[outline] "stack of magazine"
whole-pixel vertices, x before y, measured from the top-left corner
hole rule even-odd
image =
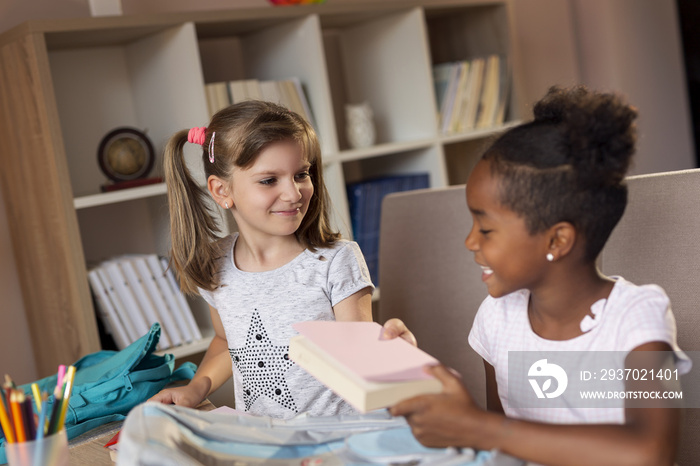
[[[129,255],[117,257],[103,262],[88,271],[88,277],[95,300],[97,313],[107,333],[111,335],[118,349],[123,349],[148,332],[152,324],[159,321],[162,331],[158,347],[161,350],[202,339],[202,335],[189,306],[175,279],[173,272],[168,268],[167,259],[152,255]]]

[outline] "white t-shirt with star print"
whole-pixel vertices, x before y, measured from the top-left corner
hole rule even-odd
[[[363,256],[357,243],[340,239],[332,248],[320,248],[315,252],[305,250],[291,261],[278,269],[262,272],[243,272],[236,267],[233,252],[238,233],[220,240],[224,255],[216,260],[216,268],[220,285],[213,293],[200,289],[201,296],[218,311],[225,331],[232,362],[235,399],[235,407],[253,414],[287,419],[305,412],[313,416],[320,416],[353,413],[354,409],[288,358],[289,339],[298,334],[291,325],[303,321],[335,321],[333,306],[356,292],[368,287],[374,288]]]

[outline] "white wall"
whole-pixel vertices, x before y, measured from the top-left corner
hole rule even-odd
[[[522,60],[523,81],[520,90],[526,102],[533,102],[543,95],[551,84],[569,85],[580,82],[595,88],[623,92],[640,110],[640,138],[637,161],[632,173],[646,173],[694,167],[693,143],[690,129],[689,108],[682,68],[682,59],[675,0],[516,0],[514,4],[515,20],[513,25],[515,38]],[[20,384],[34,379],[36,375],[31,348],[28,344],[28,333],[12,250],[4,204],[0,204],[0,295],[3,303],[0,309],[0,373],[10,373]],[[0,0],[0,32],[26,20],[89,16],[88,0]],[[269,5],[268,0],[121,0],[125,14],[184,10],[241,7],[255,7]],[[327,0],[327,3],[356,2],[360,0]]]

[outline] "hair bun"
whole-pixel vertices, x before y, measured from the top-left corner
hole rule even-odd
[[[637,110],[625,103],[618,95],[610,93],[595,93],[582,86],[567,89],[552,87],[544,98],[538,102],[534,109],[536,121],[561,125],[562,134],[568,145],[568,160],[576,169],[579,181],[585,186],[592,184],[614,185],[622,181],[629,167],[635,148],[636,134],[634,122],[637,116]]]

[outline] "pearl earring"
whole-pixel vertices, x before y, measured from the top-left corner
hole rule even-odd
[[[547,253],[546,257],[547,261],[552,262],[554,259],[554,255],[551,253]]]
[[[223,204],[225,205],[225,209],[229,209],[228,203],[226,202]]]

